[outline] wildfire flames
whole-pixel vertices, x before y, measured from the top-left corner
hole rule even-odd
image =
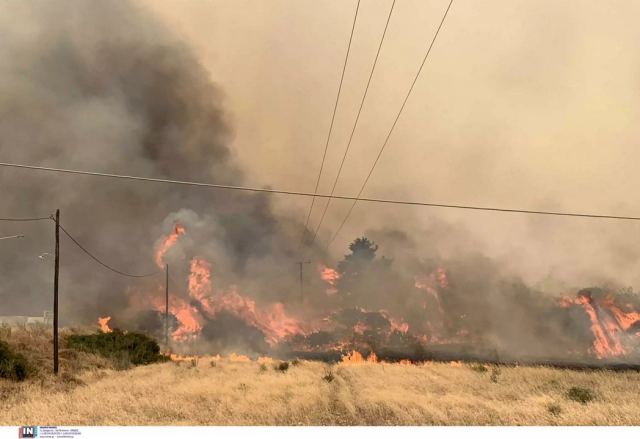
[[[185,228],[179,224],[175,224],[172,232],[166,236],[161,239],[156,246],[154,258],[156,265],[161,268],[164,268],[165,264],[163,258],[166,253],[177,241],[180,235],[185,234]]]
[[[215,291],[212,285],[211,264],[201,257],[193,257],[190,262],[190,271],[188,276],[186,290],[190,301],[186,301],[178,296],[172,295],[169,304],[169,311],[176,319],[178,323],[171,336],[174,341],[185,341],[197,339],[201,332],[205,323],[213,319],[221,312],[226,312],[240,319],[249,326],[257,329],[264,334],[266,343],[273,345],[287,336],[304,332],[301,323],[292,317],[288,316],[282,303],[273,303],[260,310],[255,301],[240,294],[234,286],[225,291]],[[156,261],[162,261],[162,257],[178,240],[179,236],[185,233],[185,227],[176,225],[172,233],[163,238],[156,250]],[[153,304],[156,310],[163,311],[164,304],[156,299]]]
[[[189,295],[203,305],[207,311],[210,311],[208,300],[212,292],[210,266],[208,262],[200,258],[193,258],[190,263],[190,273],[188,279],[188,287]]]
[[[346,354],[341,358],[340,364],[345,365],[353,364],[372,363],[377,363],[378,361],[376,354],[372,352],[365,358],[360,352],[356,351],[351,352]]]
[[[340,278],[340,274],[335,270],[322,264],[318,265],[318,270],[320,274],[321,279],[328,284],[329,284],[329,288],[327,288],[326,293],[330,295],[337,293],[336,284]]]
[[[582,307],[589,318],[591,323],[591,329],[594,338],[591,351],[599,359],[626,355],[628,351],[625,345],[630,339],[640,336],[640,313],[633,311],[625,311],[616,305],[611,297],[607,296],[599,300],[594,299],[589,292],[579,293],[576,298],[565,298],[561,299],[560,305],[564,307],[575,305]]]
[[[395,331],[404,334],[408,333],[409,329],[409,325],[405,322],[397,319],[389,315],[388,311],[382,310],[379,313],[387,319],[390,325],[391,331]]]
[[[341,365],[381,362],[376,352],[383,346],[404,346],[409,352],[417,346],[472,346],[477,339],[472,328],[466,325],[466,313],[452,316],[450,301],[455,287],[446,268],[438,266],[413,278],[414,295],[411,307],[412,314],[395,314],[385,309],[369,310],[351,305],[326,314],[304,319],[292,316],[281,302],[261,304],[240,292],[237,286],[218,287],[213,284],[215,267],[203,257],[195,256],[188,260],[188,271],[182,291],[172,291],[169,297],[169,312],[173,319],[170,328],[170,335],[174,345],[187,346],[200,340],[218,337],[218,332],[241,331],[240,337],[258,337],[265,346],[254,351],[262,354],[279,352],[285,347],[290,352],[339,352]],[[558,310],[575,308],[583,311],[585,316],[577,319],[585,325],[584,335],[593,337],[590,348],[586,343],[580,352],[588,352],[597,359],[626,357],[640,346],[640,314],[633,306],[617,304],[613,296],[600,294],[594,295],[584,289],[573,298],[564,298],[555,306]],[[339,293],[345,275],[330,267],[322,264],[317,267],[319,279],[327,285],[326,292],[336,304],[348,297]],[[159,240],[155,248],[154,259],[158,266],[164,267],[165,255],[187,231],[183,226],[176,224],[170,233]],[[154,289],[148,291],[148,301],[159,315],[164,314],[164,296]],[[101,332],[111,332],[108,323],[112,317],[99,317],[98,322]],[[247,356],[240,354],[230,354],[229,361],[250,361]],[[193,356],[174,356],[178,360],[192,360]],[[268,357],[260,357],[262,362],[273,361]],[[407,364],[413,364],[408,360],[401,360]],[[216,325],[219,318],[223,323]]]
[[[112,330],[109,326],[108,324],[112,317],[108,316],[106,317],[99,317],[98,320],[98,326],[101,332],[105,333],[109,333],[113,331]]]
[[[295,319],[287,315],[283,304],[277,303],[269,305],[263,309],[259,309],[255,301],[243,296],[233,287],[225,292],[213,292],[211,284],[211,276],[209,263],[201,259],[192,259],[187,289],[191,303],[176,298],[170,301],[170,312],[177,318],[178,326],[172,334],[173,341],[182,341],[197,338],[202,330],[205,321],[210,320],[223,311],[235,316],[263,333],[267,342],[272,345],[289,335],[300,333],[304,333],[301,324]],[[163,306],[159,303],[156,309],[161,310]]]
[[[174,315],[178,322],[178,326],[172,334],[173,341],[183,341],[192,339],[199,334],[202,328],[202,320],[196,308],[184,302],[178,300],[174,300],[170,304],[170,313]],[[176,301],[180,304],[175,305]]]

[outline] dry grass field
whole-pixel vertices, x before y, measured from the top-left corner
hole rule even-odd
[[[286,371],[275,370],[280,362],[269,360],[260,362],[229,358],[208,358],[171,362],[120,370],[113,369],[107,360],[92,355],[65,351],[60,378],[53,378],[43,369],[23,383],[0,379],[0,424],[5,425],[408,425],[640,425],[640,374],[636,372],[576,371],[539,367],[496,367],[489,365],[450,363],[431,363],[412,365],[371,363],[339,365],[303,361],[289,366]],[[10,337],[14,346],[40,340],[37,335],[14,334]],[[47,360],[43,355],[40,365],[44,367]],[[44,345],[34,351],[44,352]]]

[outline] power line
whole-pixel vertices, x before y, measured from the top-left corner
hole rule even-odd
[[[439,25],[433,37],[420,66],[406,95],[394,121],[372,166],[359,191],[357,196],[346,215],[339,226],[336,231],[330,239],[327,245],[330,245],[336,238],[346,223],[363,192],[386,146],[392,134],[410,96],[424,66],[432,49],[454,0],[450,0]]]
[[[333,109],[331,120],[320,167],[316,181],[314,193],[317,193],[326,158],[328,148],[333,128],[338,105],[340,97],[350,51],[360,4],[360,0],[358,0],[357,3],[347,49],[344,61],[337,94]],[[316,197],[314,196],[311,203],[304,226],[301,241],[301,245],[303,244],[306,235],[308,223],[315,204]]]
[[[48,220],[52,220],[52,216],[48,216],[50,217],[42,217],[22,218],[0,218],[0,221],[15,222],[28,222],[35,221]]]
[[[123,272],[112,267],[103,262],[96,257],[92,254],[84,247],[65,229],[60,225],[60,229],[82,250],[93,259],[101,265],[108,269],[117,273],[124,276],[141,278],[142,277],[147,277],[155,275],[160,272],[156,272],[143,275],[136,275]],[[29,221],[53,220],[53,215],[48,217],[17,218],[0,218],[0,221],[20,221],[18,222]],[[19,238],[25,237],[23,235],[14,235],[16,236],[1,237],[0,239]]]
[[[393,0],[388,15],[386,22],[377,50],[376,54],[360,104],[354,124],[346,147],[337,172],[331,191],[331,195],[333,195],[338,182],[353,139],[368,92],[370,85],[377,63],[382,46],[385,38],[396,0]],[[323,222],[331,201],[330,197],[325,205],[319,221],[315,229],[310,245],[315,241],[319,230]]]
[[[341,195],[317,194],[305,192],[249,187],[173,180],[105,173],[45,167],[28,165],[4,163],[0,162],[0,166],[43,171],[65,173],[123,179],[138,181],[153,182],[220,189],[234,190],[308,197],[327,198],[367,202],[383,204],[402,205],[428,207],[485,211],[505,213],[516,213],[555,216],[575,217],[601,219],[626,220],[640,221],[640,217],[615,215],[568,212],[534,210],[463,205],[392,199],[347,196]]]
[[[107,264],[103,262],[95,256],[90,252],[75,239],[62,225],[59,225],[59,228],[84,252],[95,261],[104,267],[114,272],[123,276],[129,277],[138,278],[150,277],[158,274],[164,271],[156,271],[152,273],[144,274],[140,275],[127,273],[116,269]]]
[[[20,235],[16,235],[6,236],[0,237],[0,240],[15,239],[24,238],[24,235],[18,234]]]

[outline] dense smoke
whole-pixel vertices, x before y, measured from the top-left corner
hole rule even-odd
[[[46,216],[60,207],[63,225],[92,252],[125,272],[142,273],[161,269],[153,255],[159,241],[179,223],[186,230],[159,261],[170,263],[172,297],[199,320],[189,347],[207,351],[260,353],[348,348],[395,349],[412,356],[431,346],[450,345],[459,351],[473,349],[514,357],[585,357],[593,354],[594,335],[588,309],[611,320],[607,293],[620,289],[616,283],[603,284],[605,291],[588,290],[576,299],[585,308],[559,305],[560,293],[574,297],[577,291],[554,281],[532,286],[513,270],[513,262],[489,257],[464,227],[433,219],[426,225],[415,225],[412,217],[398,214],[394,227],[375,227],[364,234],[372,241],[356,241],[354,248],[333,259],[320,246],[301,256],[299,247],[303,216],[300,211],[277,212],[269,195],[4,169],[0,171],[3,217]],[[185,43],[177,39],[146,10],[127,1],[99,2],[59,1],[54,3],[6,2],[0,6],[0,58],[10,61],[0,65],[0,149],[1,161],[164,178],[241,185],[248,179],[232,150],[233,128],[225,109],[224,94]],[[62,242],[61,310],[63,324],[93,324],[98,316],[109,315],[114,326],[162,335],[161,307],[153,304],[163,301],[163,275],[149,279],[125,279],[93,263],[66,238]],[[51,222],[1,224],[3,234],[25,233],[25,239],[2,242],[0,265],[3,278],[1,314],[39,314],[50,307],[53,245]],[[194,276],[193,260],[210,269],[197,296],[188,285],[188,276]],[[170,328],[177,332],[189,317],[172,311]],[[615,337],[635,336],[638,326],[624,322]],[[619,306],[627,312],[638,309],[637,296],[632,293]],[[608,340],[604,353],[620,355],[613,340]],[[301,288],[296,264],[306,259]],[[335,270],[335,280],[322,280],[322,270]]]
[[[5,61],[0,68],[0,138],[0,151],[3,161],[225,184],[242,184],[243,176],[228,146],[233,134],[224,111],[223,94],[185,45],[175,39],[145,11],[128,2],[89,3],[72,1],[43,4],[35,2],[3,2],[2,7],[0,54]],[[211,259],[229,283],[237,278],[269,280],[270,289],[285,297],[293,263],[288,260],[295,246],[287,219],[275,219],[267,196],[228,191],[198,190],[159,184],[146,184],[3,169],[1,173],[3,196],[2,212],[4,217],[46,216],[60,207],[63,225],[91,251],[128,273],[144,273],[154,269],[152,251],[155,240],[179,219],[191,232],[182,247],[186,257],[205,256]],[[52,265],[52,223],[2,224],[4,233],[24,232],[26,239],[2,244],[3,313],[39,314],[50,306],[50,280]],[[72,323],[92,318],[94,312],[114,313],[125,305],[125,289],[142,286],[101,269],[82,256],[67,239],[62,245],[62,292],[63,322]],[[174,275],[184,275],[184,267],[176,266]]]

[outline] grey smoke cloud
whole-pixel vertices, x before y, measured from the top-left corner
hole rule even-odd
[[[1,56],[8,61],[0,66],[1,122],[0,151],[5,161],[85,169],[106,170],[138,175],[239,184],[245,179],[228,146],[233,134],[226,118],[222,92],[184,43],[179,41],[145,9],[130,2],[106,2],[98,4],[70,1],[45,4],[26,2],[2,4]],[[148,272],[153,265],[152,253],[155,240],[170,229],[172,220],[184,221],[189,232],[183,257],[211,256],[232,283],[237,275],[252,277],[251,272],[291,257],[293,248],[284,237],[284,222],[275,219],[268,196],[219,191],[191,190],[168,185],[136,184],[93,178],[75,178],[48,174],[12,172],[2,169],[3,211],[9,216],[45,215],[60,207],[64,226],[93,252],[128,272]],[[38,313],[49,306],[50,263],[38,264],[37,255],[52,248],[51,224],[3,225],[7,231],[24,231],[30,239],[3,246],[2,264],[5,275],[3,311],[21,313]],[[69,241],[63,241],[62,257],[64,322],[93,320],[89,311],[107,313],[126,306],[126,297],[122,294],[129,281],[104,271],[84,258]]]
[[[256,2],[176,7],[176,3],[84,2],[67,0],[53,3],[7,2],[0,5],[0,59],[10,61],[0,64],[0,154],[5,161],[229,184],[269,184],[288,188],[312,177],[318,155],[311,145],[327,132],[319,121],[326,120],[329,70],[343,41],[332,31],[320,46],[316,37],[324,25],[335,30],[349,19],[337,3],[326,2],[327,17],[304,14],[300,3],[293,6],[307,22],[290,20]],[[630,208],[608,200],[614,190],[585,176],[597,168],[572,135],[587,128],[576,122],[565,130],[558,121],[589,99],[569,85],[586,51],[573,52],[591,17],[573,18],[561,4],[559,15],[520,3],[505,10],[507,42],[495,49],[484,40],[487,52],[465,58],[478,74],[467,77],[460,65],[470,36],[486,38],[490,25],[474,21],[478,8],[454,10],[439,46],[428,75],[399,130],[392,155],[385,155],[369,190],[382,196],[502,205],[529,200],[532,208]],[[337,246],[326,256],[319,247],[309,257],[331,263],[341,258],[347,241],[363,233],[380,243],[380,252],[394,261],[392,273],[361,286],[362,306],[388,309],[416,326],[425,316],[416,311],[412,285],[415,274],[446,262],[455,280],[443,305],[473,329],[481,343],[515,353],[556,353],[585,331],[584,315],[568,317],[553,306],[557,293],[574,293],[580,286],[637,282],[638,253],[629,237],[637,235],[637,225],[552,221],[547,219],[359,206]],[[299,301],[297,278],[298,245],[307,202],[268,196],[2,169],[0,173],[3,216],[42,215],[61,207],[64,225],[93,252],[129,272],[145,272],[154,267],[152,251],[157,239],[179,220],[188,230],[167,256],[175,282],[184,287],[190,257],[201,256],[212,262],[214,287],[222,289],[234,284],[260,304],[279,301],[301,319],[355,304],[328,297],[312,265],[307,272],[308,307]],[[50,307],[51,261],[37,256],[52,250],[52,224],[1,224],[3,233],[24,233],[27,238],[1,244],[2,313],[37,314]],[[132,282],[98,268],[67,241],[63,241],[62,307],[64,324],[91,323],[99,313],[135,317],[129,301],[136,292],[159,287],[161,279]],[[378,143],[396,94],[401,96],[403,79],[414,73],[408,60],[421,51],[430,24],[400,8],[398,18],[413,35],[390,34],[389,51],[407,59],[385,58],[380,67],[385,74],[362,128],[362,137],[354,146],[354,157],[367,157]],[[253,330],[227,314],[203,330],[217,349],[229,341],[253,349],[265,349]],[[347,113],[359,96],[356,80],[367,63],[367,40],[375,41],[377,17],[374,8],[366,11],[344,105]],[[228,14],[245,18],[238,31],[202,24],[186,30],[183,20],[199,8],[217,24]],[[368,168],[367,160],[356,160],[337,191],[348,194]],[[520,8],[533,9],[532,23],[549,20],[548,31],[541,34],[533,24],[517,26]],[[537,43],[559,49],[551,54],[520,51]],[[346,115],[337,125],[337,145],[350,127]],[[437,18],[438,5],[423,5],[417,11]],[[575,142],[562,151],[546,161],[556,144]],[[615,126],[614,115],[605,114],[599,122],[604,127]],[[208,41],[220,56],[214,60],[201,47]],[[563,84],[551,89],[552,100],[540,92],[559,80]],[[534,70],[529,69],[527,53],[539,61]],[[567,174],[548,183],[552,170]],[[572,26],[563,29],[557,17],[570,20]],[[340,218],[340,207],[330,213],[333,222]],[[561,131],[553,142],[543,133]],[[593,102],[609,102],[604,91]],[[575,205],[560,196],[570,192]],[[571,108],[557,109],[564,98]],[[321,244],[332,230],[322,230]],[[225,78],[224,88],[216,83],[218,76]],[[552,334],[558,343],[544,345]],[[527,150],[523,136],[535,146]],[[301,47],[289,49],[294,39]]]

